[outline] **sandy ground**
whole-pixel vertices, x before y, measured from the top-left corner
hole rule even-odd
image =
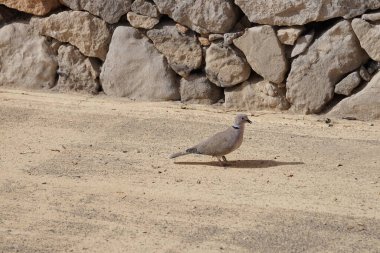
[[[380,252],[380,122],[333,120],[330,128],[321,117],[259,112],[251,117],[256,123],[247,126],[243,147],[226,157],[233,163],[227,168],[219,167],[215,159],[201,156],[185,156],[174,161],[166,158],[172,153],[188,147],[212,133],[231,125],[235,113],[202,106],[182,106],[178,103],[140,103],[102,96],[97,97],[17,91],[0,89],[0,252]]]

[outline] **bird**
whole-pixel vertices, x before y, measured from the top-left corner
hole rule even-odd
[[[234,123],[232,126],[223,131],[219,132],[212,136],[202,141],[198,144],[183,151],[172,154],[169,158],[172,159],[181,156],[192,154],[198,154],[211,156],[217,158],[219,163],[223,166],[227,165],[227,160],[225,156],[226,155],[232,152],[240,147],[243,141],[243,137],[244,133],[245,123],[253,124],[246,114],[238,114],[235,118]]]

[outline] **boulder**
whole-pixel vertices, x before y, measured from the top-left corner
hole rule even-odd
[[[53,10],[60,6],[59,1],[60,0],[1,0],[0,3],[10,8],[15,9],[16,9],[23,12],[28,13],[39,16],[43,16],[49,13]]]
[[[55,58],[46,41],[47,38],[34,34],[30,25],[22,23],[14,23],[3,26],[0,30],[0,85],[11,87],[31,89],[50,88],[54,86],[55,82],[57,63]]]
[[[148,38],[143,35],[137,30],[131,27],[120,26],[115,29],[107,56],[106,60],[103,65],[100,77],[101,82],[104,92],[108,95],[127,97],[132,99],[158,101],[167,100],[179,100],[179,86],[176,80],[175,74],[170,68],[164,56],[160,54],[154,46],[150,43]]]
[[[362,79],[361,78],[357,70],[348,75],[344,78],[337,84],[336,84],[334,92],[337,94],[339,94],[347,96],[351,95],[353,90],[360,84]]]
[[[33,20],[41,35],[49,36],[63,42],[67,42],[75,46],[85,55],[91,57],[96,57],[102,60],[104,60],[106,56],[111,35],[104,21],[86,12],[78,11],[66,11],[54,14],[46,18],[38,19]]]
[[[223,89],[217,86],[209,81],[204,74],[192,74],[186,78],[182,78],[180,82],[180,88],[181,102],[190,103],[212,104],[218,101],[223,98]]]
[[[206,62],[205,71],[209,80],[218,86],[223,87],[230,87],[240,83],[248,79],[250,75],[251,71],[250,67],[243,56],[236,50],[231,47],[225,47],[216,43],[212,43],[208,49],[207,47],[205,60]]]
[[[367,85],[364,89],[357,93],[343,100],[334,107],[328,114],[333,117],[352,117],[356,118],[360,120],[367,120],[380,119],[380,72],[378,72]]]
[[[188,76],[191,71],[200,67],[202,62],[202,51],[201,47],[196,38],[193,34],[183,34],[179,32],[174,24],[166,23],[161,25],[157,29],[149,30],[146,35],[152,40],[156,48],[167,58],[170,65],[175,72],[184,77]]]
[[[380,8],[380,0],[295,0],[257,0],[253,1],[241,0],[235,0],[235,2],[247,16],[251,22],[262,24],[283,26],[300,25],[315,21],[322,21],[338,17],[351,18],[362,14],[367,10]]]
[[[368,56],[361,47],[350,25],[350,21],[340,21],[323,34],[309,47],[308,51],[294,60],[287,81],[287,98],[295,111],[306,113],[319,113],[324,107],[333,97],[335,84],[347,74],[358,68],[368,60]]]
[[[147,29],[151,29],[156,25],[159,23],[159,19],[137,14],[133,12],[128,12],[127,15],[127,19],[133,27],[138,28]]]
[[[131,4],[132,0],[106,0],[108,1],[100,0],[60,0],[61,3],[69,7],[70,9],[80,11],[87,11],[94,15],[99,17],[108,23],[113,24],[118,22],[121,16],[127,13],[130,9]]]
[[[233,28],[239,17],[238,11],[232,0],[189,0],[185,1],[181,0],[154,0],[160,12],[167,15],[177,22],[188,27],[197,32],[202,34],[215,33],[225,33],[229,31]]]
[[[359,40],[362,47],[368,54],[372,59],[376,61],[380,61],[380,25],[373,25],[361,19],[353,19],[352,22],[352,27]]]
[[[281,86],[277,85],[258,77],[254,77],[237,86],[225,89],[225,106],[232,109],[249,111],[256,110],[285,110],[289,108],[289,104],[285,97],[285,89],[283,85]]]
[[[304,29],[302,26],[294,26],[290,27],[283,27],[278,29],[277,32],[277,36],[281,43],[287,45],[294,45],[298,38],[300,36]]]
[[[275,32],[271,26],[265,25],[263,26],[258,26],[250,28],[240,37],[234,40],[234,44],[243,52],[246,57],[248,62],[254,71],[266,79],[276,83],[280,83],[284,81],[288,68],[288,64],[285,55],[285,51],[278,39]]]
[[[296,43],[291,52],[291,58],[293,58],[301,54],[306,51],[306,50],[312,42],[314,38],[314,30],[313,30],[308,33],[302,36],[297,39]]]
[[[136,0],[132,3],[131,8],[131,10],[136,13],[141,15],[148,16],[154,18],[160,18],[160,14],[161,15],[158,10],[156,5],[146,0]]]
[[[60,91],[77,91],[89,93],[94,94],[98,93],[100,86],[98,78],[100,73],[100,65],[95,59],[86,57],[80,53],[80,51],[74,47],[70,45],[61,45],[58,50],[58,63],[59,67],[58,71],[59,78],[57,84],[55,88]]]

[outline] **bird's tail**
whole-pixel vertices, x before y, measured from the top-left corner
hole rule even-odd
[[[181,156],[187,155],[190,154],[189,152],[185,151],[183,152],[178,152],[171,155],[168,157],[171,159]]]

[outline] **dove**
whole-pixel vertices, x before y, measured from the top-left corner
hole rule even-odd
[[[240,147],[243,141],[243,137],[244,133],[245,123],[252,123],[252,121],[248,119],[247,115],[243,114],[238,114],[236,117],[233,125],[225,130],[214,135],[202,141],[198,144],[185,150],[185,151],[173,154],[168,158],[172,159],[180,156],[192,154],[196,154],[207,155],[218,158],[219,163],[223,166],[227,164],[227,160],[225,156],[226,155],[232,152]]]

